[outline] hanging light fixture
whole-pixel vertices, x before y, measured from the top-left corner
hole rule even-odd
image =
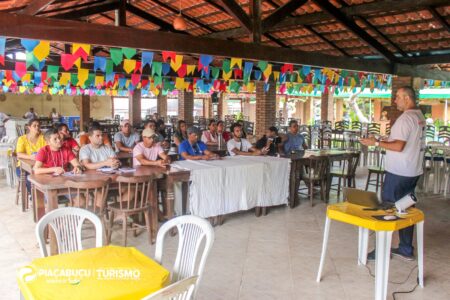
[[[187,29],[187,25],[186,22],[181,13],[181,0],[179,0],[179,13],[177,17],[173,20],[173,26],[175,30],[184,31]]]

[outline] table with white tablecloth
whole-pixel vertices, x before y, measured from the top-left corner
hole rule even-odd
[[[265,207],[288,204],[289,189],[290,159],[272,157],[252,156],[237,156],[235,157],[226,157],[220,160],[204,161],[196,161],[190,160],[173,162],[172,167],[189,170],[190,174],[189,199],[189,209],[191,214],[206,218],[227,214],[256,207]]]

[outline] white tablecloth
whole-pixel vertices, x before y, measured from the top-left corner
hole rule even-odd
[[[171,166],[192,171],[190,177],[191,182],[189,190],[189,208],[191,213],[204,218],[231,213],[242,210],[247,210],[258,206],[262,207],[287,204],[289,192],[290,159],[270,157],[254,157],[236,156],[213,161],[176,161]]]

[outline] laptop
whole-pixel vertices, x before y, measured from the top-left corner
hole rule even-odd
[[[353,188],[343,188],[344,200],[350,203],[371,208],[379,208],[381,207],[380,202],[378,198],[377,193]]]

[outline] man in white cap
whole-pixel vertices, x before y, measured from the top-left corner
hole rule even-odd
[[[125,152],[132,153],[133,151],[134,146],[139,142],[139,135],[136,133],[132,132],[132,128],[130,123],[129,120],[123,120],[121,123],[121,131],[117,132],[114,136],[114,140],[117,150]]]
[[[133,152],[133,165],[134,167],[142,165],[149,166],[165,166],[170,163],[170,159],[168,155],[164,151],[159,143],[156,142],[157,136],[153,129],[148,128],[143,130],[142,137],[143,141],[139,143],[134,147]]]

